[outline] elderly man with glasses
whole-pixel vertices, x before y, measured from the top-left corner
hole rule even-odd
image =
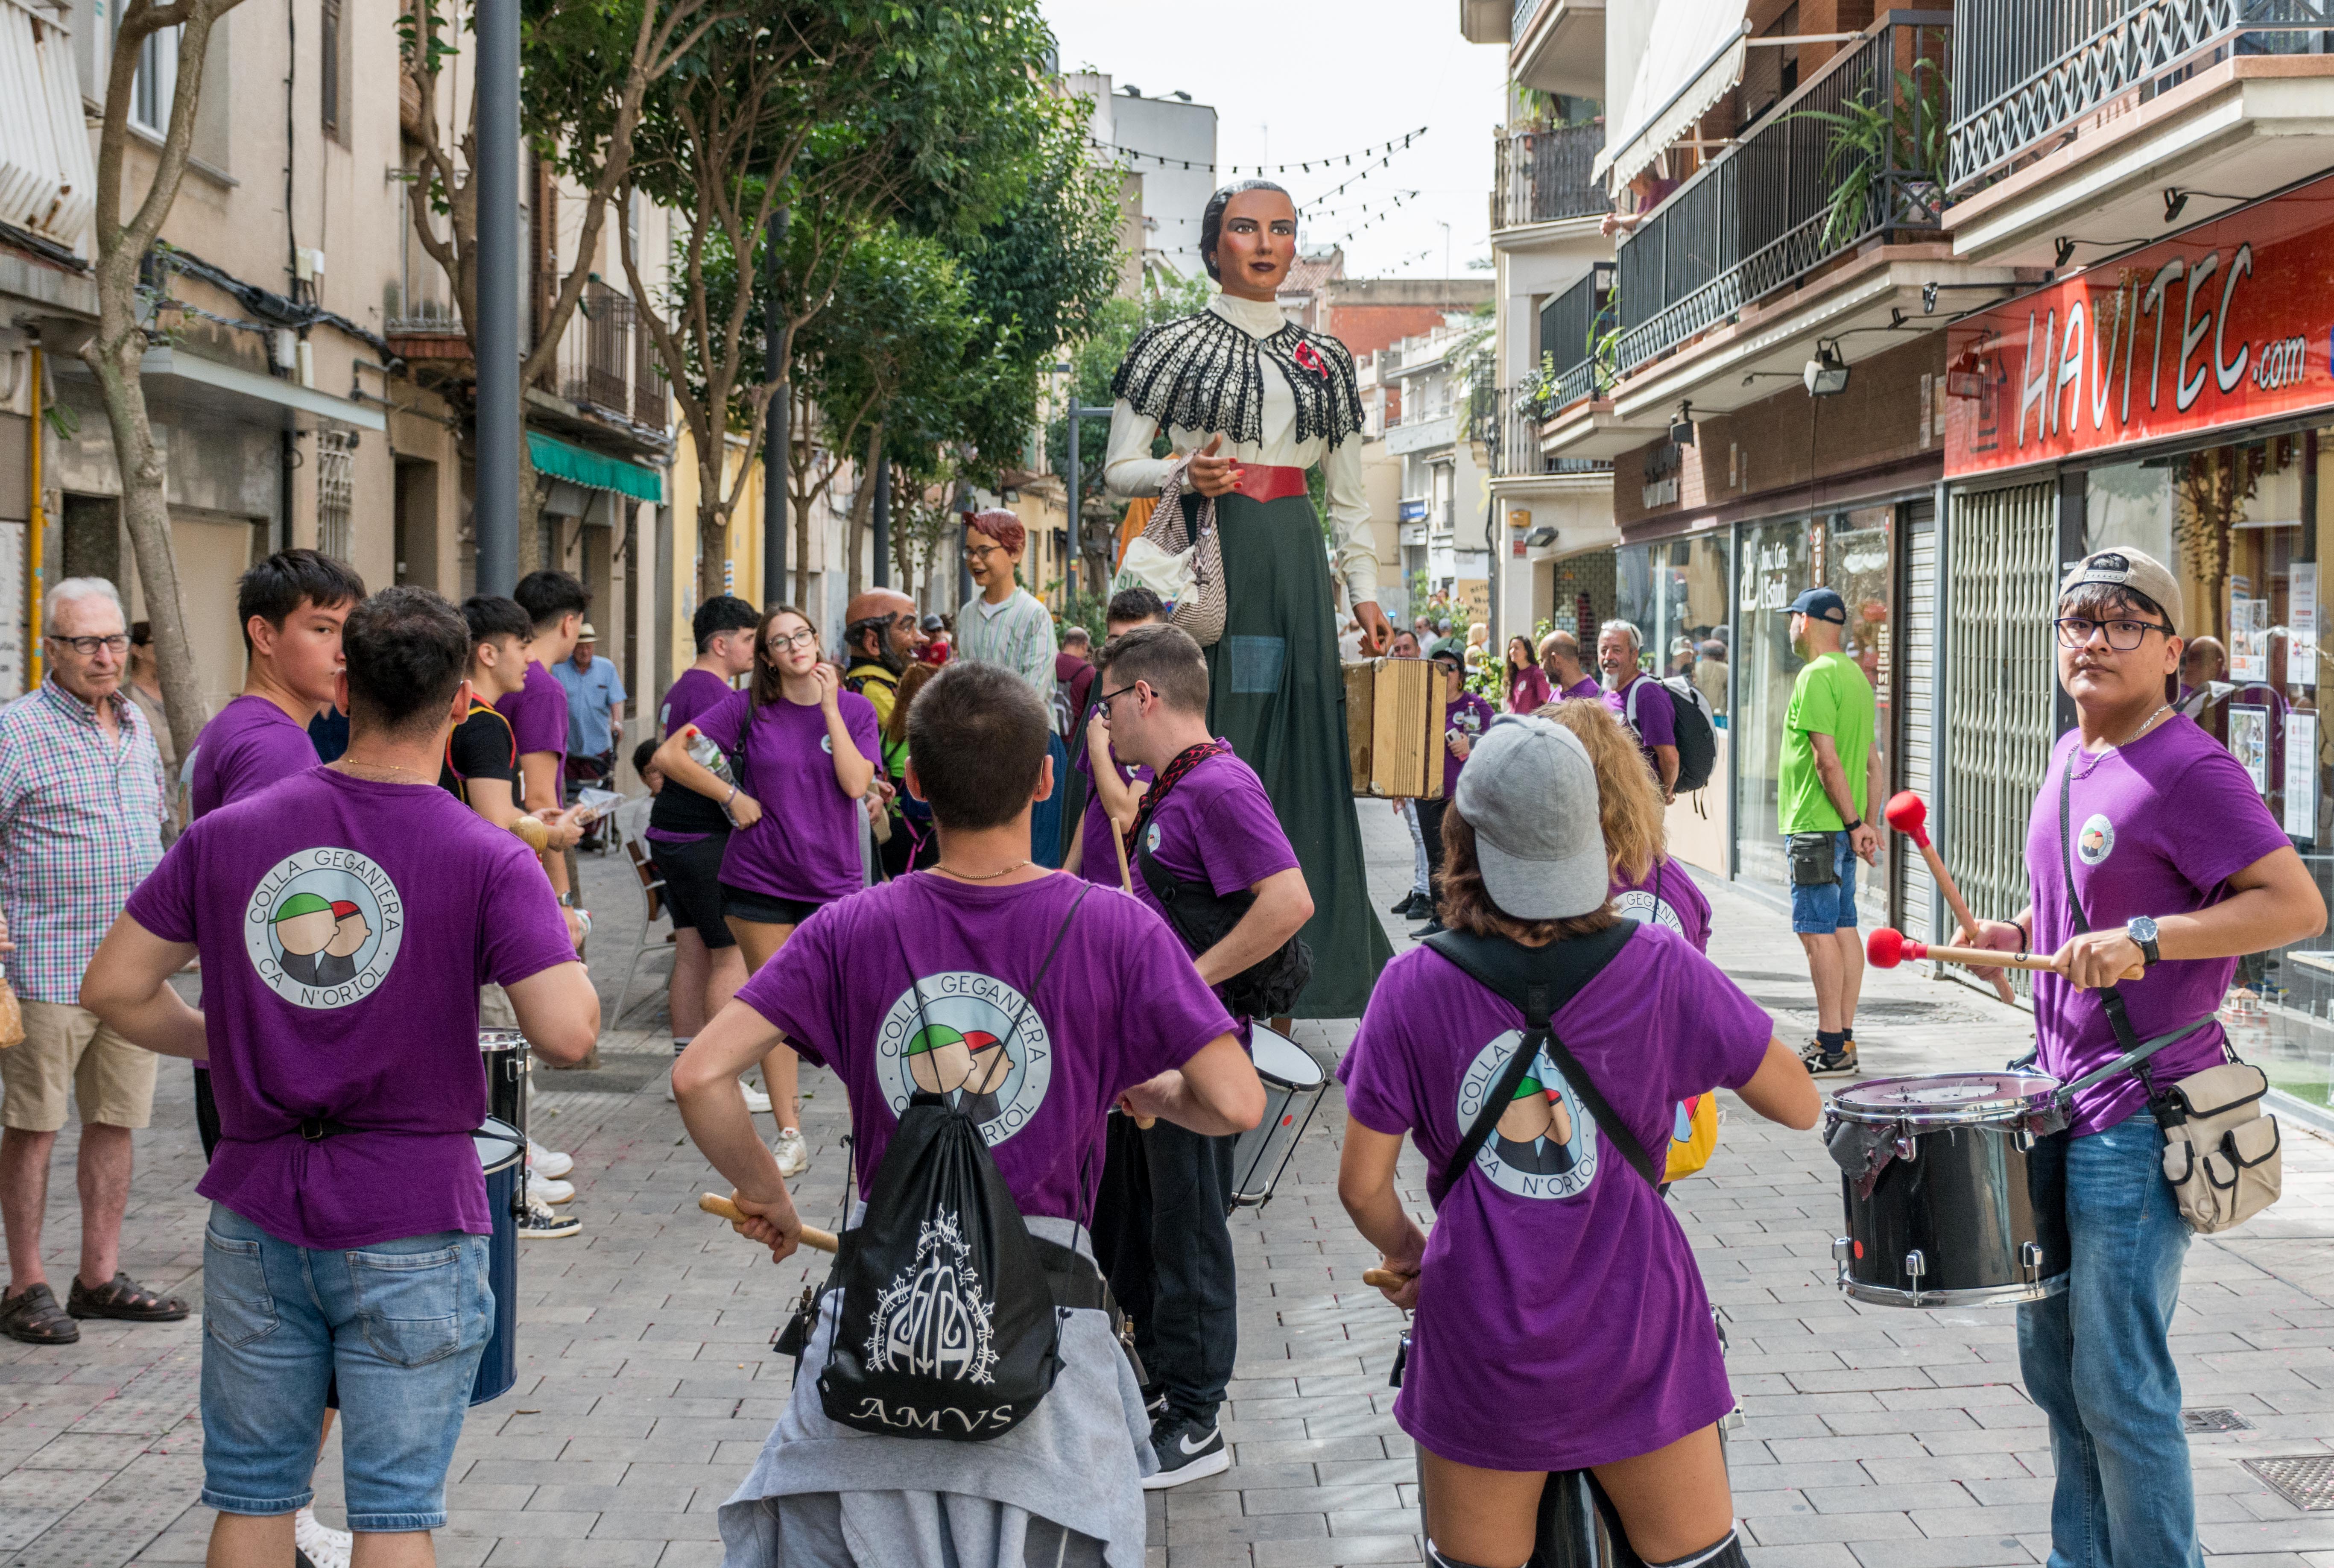
[[[149,1121],[158,1059],[124,1040],[78,1004],[83,972],[107,928],[159,859],[163,802],[159,754],[149,725],[124,690],[130,638],[117,590],[101,578],[63,580],[44,595],[43,632],[49,673],[39,688],[0,711],[0,908],[14,943],[6,971],[23,1003],[26,1040],[0,1054],[0,1222],[5,1222],[10,1280],[0,1303],[0,1331],[24,1342],[55,1345],[78,1341],[77,1318],[169,1322],[188,1315],[184,1301],[142,1288],[119,1268],[119,1239],[132,1170],[132,1132]],[[41,1247],[52,1153],[72,1095],[82,1121],[77,1178],[83,1207],[79,1270],[62,1305],[45,1276]]]

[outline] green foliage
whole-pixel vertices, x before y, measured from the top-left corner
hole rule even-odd
[[[1944,70],[1934,60],[1920,58],[1910,70],[1895,72],[1895,92],[1885,102],[1876,102],[1871,90],[1844,100],[1837,111],[1804,110],[1790,115],[1830,127],[1822,169],[1834,188],[1821,242],[1828,248],[1847,244],[1873,228],[1893,223],[1899,215],[1884,209],[1892,194],[1886,188],[1888,173],[1934,181],[1946,167],[1947,85]]]
[[[1084,407],[1106,407],[1112,403],[1111,381],[1136,338],[1147,328],[1203,311],[1216,290],[1203,276],[1164,286],[1153,283],[1140,302],[1112,295],[1098,301],[1088,316],[1086,332],[1067,351],[1074,397]],[[1083,493],[1091,495],[1100,492],[1107,429],[1103,420],[1090,418],[1080,434]],[[1067,414],[1058,409],[1045,431],[1049,466],[1056,473],[1067,473]],[[1166,456],[1168,447],[1163,433],[1153,442],[1153,456]]]

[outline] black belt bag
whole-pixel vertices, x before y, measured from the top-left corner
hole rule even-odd
[[[1823,832],[1788,835],[1786,842],[1791,884],[1795,887],[1809,888],[1832,885],[1837,882],[1837,849],[1834,832]]]

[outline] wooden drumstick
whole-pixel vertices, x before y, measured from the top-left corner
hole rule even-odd
[[[1951,911],[1963,928],[1974,932],[1979,927],[1939,852],[1925,831],[1925,803],[1916,793],[1908,790],[1897,793],[1886,804],[1884,816],[1892,827],[1912,839],[1922,853]],[[2001,999],[2006,1003],[2014,1002],[2014,992],[2005,976],[1996,975],[1992,983]]]
[[[1366,1286],[1382,1289],[1398,1289],[1416,1276],[1404,1275],[1384,1268],[1373,1267],[1365,1270],[1362,1278]]]
[[[1111,831],[1111,836],[1117,861],[1122,890],[1132,896],[1131,877],[1124,836],[1105,811],[1105,820]],[[1136,1114],[1134,1118],[1139,1130],[1147,1130],[1155,1125],[1155,1118]]]
[[[700,1196],[698,1205],[701,1210],[727,1219],[735,1227],[741,1227],[751,1218],[730,1199],[717,1194],[707,1193]],[[805,1225],[800,1228],[800,1245],[828,1254],[836,1253],[838,1244],[834,1234]]]
[[[1892,928],[1876,928],[1866,940],[1866,957],[1876,967],[1891,968],[1905,959],[1930,958],[1977,967],[2010,967],[2030,971],[2065,973],[2057,957],[2024,952],[2005,953],[1992,949],[1930,945],[1907,938]],[[2144,979],[2145,964],[2136,964],[2117,979]]]

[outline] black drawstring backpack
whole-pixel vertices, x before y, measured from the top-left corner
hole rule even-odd
[[[1053,1248],[1032,1236],[974,1119],[942,1093],[914,1092],[870,1186],[863,1221],[841,1236],[832,1283],[844,1292],[833,1344],[817,1385],[826,1417],[847,1428],[894,1436],[981,1441],[999,1437],[1027,1417],[1049,1391],[1060,1369],[1061,1313],[1047,1268]],[[1012,1042],[1091,885],[1078,893],[1007,1033]],[[921,1022],[925,1003],[919,982],[916,992]]]

